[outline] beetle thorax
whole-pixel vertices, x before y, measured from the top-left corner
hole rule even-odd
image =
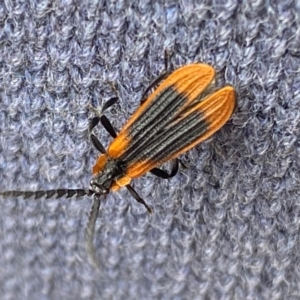
[[[119,177],[122,173],[121,169],[118,165],[115,160],[111,159],[108,159],[103,169],[100,171],[95,175],[93,177],[90,182],[90,190],[91,190],[96,194],[105,194],[109,193],[110,188],[112,185],[115,179]]]

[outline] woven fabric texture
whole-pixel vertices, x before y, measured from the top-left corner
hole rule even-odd
[[[96,227],[95,247],[100,266],[99,273],[89,264],[84,243],[84,231],[92,199],[27,200],[12,198],[0,200],[0,300],[90,299],[300,299],[300,251],[299,236],[300,214],[300,134],[299,130],[300,114],[300,5],[298,0],[250,1],[224,0],[204,0],[156,1],[146,0],[90,1],[0,0],[0,190],[31,190],[57,188],[87,188],[91,175],[91,169],[98,154],[89,141],[88,120],[91,116],[89,105],[101,105],[114,95],[110,82],[114,82],[121,100],[106,114],[119,130],[139,104],[142,92],[153,79],[164,71],[164,50],[172,52],[171,63],[173,67],[200,61],[210,64],[218,71],[217,83],[220,87],[227,83],[235,86],[238,97],[238,107],[230,122],[209,140],[181,157],[187,168],[181,168],[177,176],[167,181],[148,174],[134,181],[134,187],[154,210],[152,216],[124,190],[109,195],[102,204]],[[110,138],[100,127],[97,135],[106,146]]]

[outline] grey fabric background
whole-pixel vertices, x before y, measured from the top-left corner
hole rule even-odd
[[[108,81],[115,82],[122,100],[106,114],[119,129],[138,106],[143,89],[164,70],[164,49],[174,52],[172,62],[175,67],[198,61],[209,63],[218,70],[218,85],[233,84],[239,97],[238,107],[230,122],[210,140],[200,145],[182,157],[188,167],[171,180],[162,180],[151,175],[147,175],[135,181],[134,186],[155,210],[151,216],[125,190],[109,195],[102,205],[97,223],[95,243],[100,264],[100,273],[88,263],[84,245],[84,230],[91,203],[91,198],[29,201],[18,199],[0,199],[0,299],[269,299],[300,299],[300,256],[299,241],[300,207],[299,141],[300,101],[300,5],[298,0],[256,1],[220,0],[142,1],[47,1],[1,0],[0,8],[0,190],[15,189],[86,188],[90,179],[92,166],[98,154],[92,147],[88,135],[89,104],[99,105],[114,95]],[[110,137],[100,129],[99,137],[106,146]]]

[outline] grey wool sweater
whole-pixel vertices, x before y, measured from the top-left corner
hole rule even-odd
[[[238,98],[237,109],[228,123],[212,137],[180,157],[188,168],[180,168],[178,175],[170,180],[163,180],[148,174],[134,181],[134,187],[153,209],[151,216],[125,189],[108,195],[102,203],[96,225],[94,243],[99,266],[98,272],[90,263],[85,249],[85,227],[92,201],[92,197],[30,200],[19,197],[0,198],[0,300],[100,299],[300,299],[300,253],[299,248],[300,202],[300,127],[300,6],[298,0],[252,1],[221,0],[139,1],[90,1],[0,0],[0,190],[31,190],[61,188],[87,188],[98,153],[89,141],[88,120],[91,116],[89,105],[98,106],[114,95],[110,82],[115,84],[121,100],[106,113],[117,131],[139,105],[142,93],[149,83],[164,71],[164,50],[172,52],[172,64],[174,68],[190,63],[203,62],[216,68],[218,86],[229,84],[235,88]],[[106,147],[111,139],[106,132],[97,127],[97,136]]]

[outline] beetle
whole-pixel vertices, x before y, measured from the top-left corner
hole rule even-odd
[[[153,81],[145,91],[142,97],[143,101],[118,134],[104,113],[109,108],[119,99],[114,97],[107,101],[100,110],[94,109],[96,116],[91,119],[89,127],[91,140],[96,149],[101,153],[93,168],[93,175],[88,189],[60,189],[44,191],[9,191],[1,192],[0,196],[9,197],[15,197],[22,196],[26,198],[34,197],[36,199],[43,197],[47,199],[54,197],[59,198],[63,196],[70,197],[74,196],[95,195],[86,230],[87,250],[95,263],[94,249],[92,245],[96,219],[100,208],[100,198],[112,191],[117,191],[124,186],[136,200],[144,205],[148,212],[153,211],[130,185],[132,179],[139,177],[148,172],[165,179],[175,176],[179,167],[178,157],[209,137],[221,128],[231,116],[236,106],[236,94],[234,88],[228,85],[218,90],[214,88],[215,69],[209,65],[200,63],[193,63],[181,67],[172,72],[166,72]],[[107,151],[92,131],[100,122],[113,138]],[[169,173],[157,167],[171,160],[172,167]],[[157,86],[155,90],[147,97],[148,91]]]

